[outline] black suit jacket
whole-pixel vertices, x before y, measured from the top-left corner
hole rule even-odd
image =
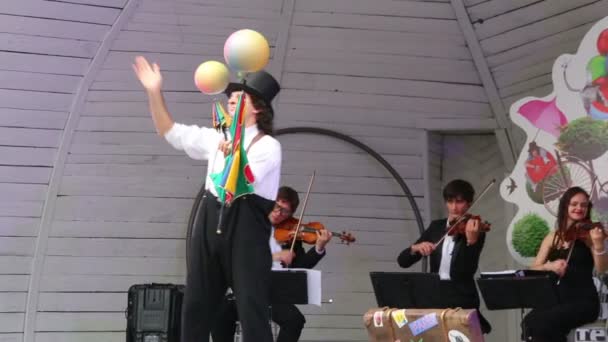
[[[302,241],[296,241],[294,245],[294,250],[295,256],[288,268],[301,268],[310,269],[314,268],[317,264],[325,255],[326,251],[321,254],[317,253],[314,245],[306,252],[303,246]],[[289,244],[285,244],[281,246],[284,249],[290,249],[291,245]]]
[[[445,297],[446,307],[460,306],[464,308],[475,308],[479,306],[479,298],[474,280],[474,276],[478,268],[479,258],[485,242],[485,233],[480,233],[478,241],[474,245],[467,246],[466,237],[460,234],[455,236],[455,241],[452,256],[450,270],[450,281],[446,282],[442,281],[442,302]],[[426,242],[437,243],[445,233],[446,229],[447,219],[434,220],[415,243]],[[412,255],[410,246],[400,253],[397,260],[399,265],[404,268],[407,268],[421,260],[422,256],[417,253]],[[430,269],[432,273],[438,273],[442,256],[442,252],[443,242],[430,254]],[[447,236],[446,240],[453,237]]]

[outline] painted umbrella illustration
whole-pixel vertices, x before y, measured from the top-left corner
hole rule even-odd
[[[520,107],[518,112],[540,130],[541,129],[550,134],[558,138],[560,134],[560,128],[568,123],[567,119],[561,110],[556,106],[556,97],[550,101],[532,100],[527,102]]]

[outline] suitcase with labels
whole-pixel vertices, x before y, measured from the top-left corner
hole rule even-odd
[[[396,309],[384,307],[385,308],[373,308],[367,311],[364,316],[364,322],[371,342],[393,342],[397,341],[404,342],[432,341],[443,342],[484,342],[477,311],[473,309]]]
[[[127,321],[126,342],[180,342],[181,305],[183,300],[184,286],[172,284],[137,284],[130,287],[128,293],[128,306],[126,312]]]
[[[369,310],[365,313],[363,318],[364,324],[368,332],[369,340],[371,342],[394,342],[395,338],[393,328],[391,323],[392,319],[390,313],[394,310],[387,307],[375,308]]]

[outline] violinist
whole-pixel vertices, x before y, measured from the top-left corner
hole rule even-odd
[[[269,242],[272,254],[273,268],[313,268],[326,254],[325,248],[333,234],[326,229],[321,229],[316,232],[317,236],[315,244],[306,253],[301,240],[296,240],[293,251],[290,251],[291,243],[279,244],[274,237],[275,229],[288,220],[293,220],[292,214],[296,211],[299,204],[299,196],[295,190],[287,186],[283,186],[279,188],[274,210],[269,214],[269,219],[272,225],[272,233]],[[299,309],[294,304],[273,303],[271,310],[271,319],[281,327],[276,342],[287,342],[298,341],[306,321]],[[233,342],[235,329],[235,323],[238,318],[232,302],[226,298],[219,314],[219,320],[212,332],[213,342]]]
[[[599,301],[596,288],[593,281],[593,269],[600,273],[604,272],[608,267],[608,256],[605,244],[606,236],[601,223],[594,223],[590,221],[591,204],[588,193],[580,187],[572,187],[565,192],[560,199],[556,223],[556,229],[544,238],[531,269],[549,271],[554,272],[559,279],[557,286],[561,304],[554,307],[539,309],[535,309],[526,315],[522,323],[522,330],[526,341],[542,342],[546,341],[557,342],[566,341],[568,333],[573,329],[596,320],[599,314]]]
[[[473,201],[475,193],[474,189],[470,183],[463,180],[457,179],[448,183],[443,190],[443,197],[448,216],[447,218],[432,221],[430,225],[415,243],[401,252],[397,260],[399,265],[404,268],[408,268],[420,260],[424,256],[430,256],[431,273],[438,273],[440,280],[440,296],[445,307],[451,307],[474,308],[479,310],[480,300],[474,280],[474,275],[478,268],[479,258],[485,242],[485,233],[479,228],[482,224],[479,219],[472,218],[461,222],[463,233],[445,236],[451,224],[466,214]],[[488,333],[492,330],[488,321],[479,313],[480,322],[483,333]]]

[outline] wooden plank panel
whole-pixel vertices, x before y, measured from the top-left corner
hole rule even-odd
[[[109,25],[113,24],[120,13],[120,10],[111,8],[82,5],[51,1],[37,0],[31,0],[25,3],[20,0],[3,0],[3,5],[0,13],[21,16],[57,19],[69,21],[74,20],[75,17],[78,17],[78,21],[88,23],[96,23]]]
[[[105,103],[103,102],[87,102],[83,109],[82,116],[143,116],[148,117],[150,116],[149,109],[144,102],[116,102]],[[211,99],[208,105],[197,103],[177,103],[167,102],[167,106],[176,117],[191,117],[198,118],[203,117],[210,122]],[[144,99],[144,94],[140,92],[140,96]]]
[[[102,177],[142,177],[144,178],[153,176],[158,177],[190,178],[202,180],[206,173],[206,169],[185,165],[173,165],[169,164],[157,165],[133,165],[111,164],[89,165],[91,164],[66,164],[64,171],[64,176],[79,176]]]
[[[543,62],[534,64],[534,65],[527,67],[523,67],[517,72],[495,72],[494,77],[497,87],[501,88],[512,85],[532,79],[547,74],[551,74],[553,65],[556,59],[552,58]]]
[[[316,11],[312,12],[296,12],[294,13],[292,25],[297,26],[339,28],[376,30],[381,31],[431,33],[438,33],[438,39],[445,39],[446,35],[452,37],[457,41],[463,38],[456,20],[404,17],[381,15],[371,15],[371,13],[354,14],[338,13],[334,12],[326,13]]]
[[[0,275],[0,291],[5,292],[24,292],[28,290],[29,279],[29,275]]]
[[[57,149],[47,148],[13,147],[6,147],[0,146],[0,160],[2,160],[4,165],[42,166],[53,166],[54,157]]]
[[[484,24],[476,26],[476,32],[479,39],[482,40],[496,35],[502,33],[513,30],[522,26],[529,25],[544,19],[563,14],[591,3],[597,2],[599,0],[584,0],[575,2],[566,0],[559,0],[550,2],[541,1],[531,4],[524,8],[503,14],[499,16],[485,20]]]
[[[113,197],[90,197],[70,196],[68,197],[59,197],[57,200],[55,218],[62,220],[88,220],[100,218],[132,222],[165,222],[182,223],[187,221],[192,204],[192,199],[158,198],[138,198],[136,202],[131,198]],[[199,189],[192,189],[192,198],[196,195],[195,191]]]
[[[40,223],[40,218],[14,217],[0,217],[0,236],[27,236],[36,237],[37,235]]]
[[[133,284],[156,283],[162,283],[185,284],[185,276],[146,276],[114,275],[56,275],[50,274],[42,276],[40,288],[42,292],[60,292],[67,291],[80,292],[84,291],[95,292],[126,292]]]
[[[401,110],[405,108],[409,111],[432,113],[437,112],[468,116],[488,117],[492,116],[491,111],[488,104],[459,101],[431,99],[409,98],[392,96],[378,95],[353,94],[318,91],[294,90],[286,89],[281,92],[280,103],[299,104],[313,104],[334,106],[339,105],[353,107],[380,109],[388,109]]]
[[[108,257],[112,256],[119,257],[156,257],[179,258],[185,258],[185,250],[186,248],[184,239],[138,239],[116,238],[109,239],[105,238],[49,238],[47,255],[52,256],[65,256]]]
[[[126,331],[126,320],[123,312],[105,313],[63,313],[41,312],[36,315],[36,332],[72,332],[89,331],[93,332],[108,331]],[[125,299],[125,305],[127,304]]]
[[[146,53],[146,58],[159,64],[162,67],[163,77],[167,71],[190,71],[192,76],[197,67],[203,62],[209,60],[216,60],[221,61],[223,58],[221,51],[209,51],[203,54],[165,53],[150,52]],[[132,52],[126,51],[110,51],[104,61],[103,68],[105,69],[99,71],[103,73],[107,70],[131,70],[131,65],[137,55],[141,54],[136,51]],[[102,81],[97,75],[94,84]],[[123,79],[129,78],[130,75],[123,74]]]
[[[50,178],[50,174],[53,169],[46,167],[29,167],[7,166],[0,166],[0,182],[5,183],[18,183],[41,184],[48,184]]]
[[[0,117],[2,121],[2,126],[7,127],[37,128],[58,129],[62,129],[65,125],[68,113],[63,112],[35,110],[27,110],[11,108],[0,108]]]
[[[381,41],[368,41],[364,44],[354,45],[348,41],[344,41],[332,39],[327,39],[321,36],[316,38],[300,37],[293,37],[289,39],[288,46],[288,50],[301,49],[311,50],[311,54],[316,53],[321,55],[326,51],[336,50],[341,51],[349,51],[353,53],[362,53],[395,54],[411,56],[434,57],[438,58],[470,60],[471,58],[470,52],[466,46],[461,46],[453,45],[448,49],[446,49],[446,43],[442,42],[424,41],[418,42],[422,44],[394,44],[394,42]]]
[[[3,200],[0,203],[0,216],[28,217],[40,217],[42,213],[43,201],[29,201],[13,200],[9,201]]]
[[[401,80],[386,78],[358,77],[284,72],[281,85],[283,89],[333,90],[345,92],[370,93],[393,95],[422,97],[471,101],[476,102],[487,102],[487,98],[482,86],[477,85],[455,84],[451,84],[440,82]]]
[[[318,59],[310,59],[288,58],[284,67],[286,71],[291,72],[317,74],[369,77],[404,79],[453,83],[460,82],[466,84],[481,84],[472,61],[447,61],[445,60],[414,57],[403,57],[403,65],[397,65],[383,64],[373,68],[369,68],[369,63],[359,62],[361,63],[326,60],[322,62]],[[409,66],[406,68],[402,67],[405,65]]]
[[[101,41],[108,30],[110,26],[97,24],[91,24],[80,22],[76,22],[61,20],[55,20],[45,19],[38,17],[32,17],[9,15],[0,15],[0,32],[21,34],[33,36],[39,36],[61,38],[66,38],[77,39],[87,41]]]
[[[30,267],[32,258],[24,256],[0,256],[0,274],[21,275],[26,275],[30,274]],[[2,321],[0,318],[0,325]]]
[[[124,8],[128,0],[63,0],[63,2],[73,3],[80,4],[93,5],[107,7],[120,8]]]
[[[507,69],[510,62],[514,62],[518,60],[522,57],[537,54],[540,52],[544,52],[548,49],[567,41],[576,41],[580,42],[585,33],[589,30],[593,23],[588,23],[578,27],[547,36],[540,40],[530,42],[525,44],[491,56],[487,56],[488,63],[493,70],[500,68],[503,64]]]
[[[72,311],[83,312],[112,312],[123,311],[127,305],[127,293],[69,293],[71,292],[55,293],[40,293],[39,297],[38,308],[39,312],[68,312]]]
[[[202,176],[191,180],[172,177],[123,177],[119,178],[98,176],[92,177],[64,176],[59,192],[59,196],[112,196],[153,197],[170,198],[182,197],[186,194],[191,194],[193,189],[197,189],[201,187],[203,182]]]
[[[23,342],[23,334],[21,333],[0,333],[0,340],[3,342]]]
[[[95,221],[61,221],[55,220],[52,224],[50,236],[55,237],[98,237],[121,238],[147,238],[170,239],[181,239],[186,237],[186,223],[151,223],[113,222],[110,224],[106,221],[99,222]]]
[[[26,293],[22,292],[2,292],[0,295],[0,312],[5,313],[11,313],[24,312],[26,299]]]
[[[49,256],[45,258],[44,271],[43,275],[118,275],[141,276],[147,275],[154,276],[184,276],[186,271],[185,259],[150,258],[102,257],[76,257],[54,256]]]
[[[78,155],[70,154],[67,158],[67,163],[80,164],[116,164],[139,165],[161,165],[165,164],[184,165],[189,165],[199,167],[202,171],[205,164],[203,161],[194,160],[184,156],[143,155]]]
[[[21,333],[23,330],[24,313],[0,313],[0,333]],[[15,335],[9,335],[9,342]]]
[[[12,90],[0,89],[0,102],[4,108],[5,107],[19,109],[27,109],[40,110],[55,111],[68,112],[71,104],[72,95],[68,94],[59,94],[40,92],[17,90]]]
[[[26,256],[33,255],[34,250],[36,241],[36,237],[8,237],[0,236],[0,245],[4,246],[0,252],[0,255],[7,256]]]
[[[410,17],[433,18],[454,19],[455,17],[450,4],[424,2],[402,1],[394,1],[384,0],[371,3],[367,1],[363,0],[350,1],[346,3],[339,0],[310,0],[302,2],[296,2],[295,12],[327,12],[350,13],[364,14],[373,15],[373,14]]]
[[[488,1],[482,0],[482,3],[476,4],[468,7],[467,9],[471,22],[475,22],[480,19],[486,20],[490,18],[498,16],[507,12],[510,12],[523,7],[539,2],[541,0],[514,0],[508,1],[492,0]],[[465,0],[465,3],[469,1]]]
[[[501,97],[506,97],[511,96],[515,94],[519,94],[536,88],[551,83],[551,74],[546,74],[539,76],[526,81],[515,84],[498,89]]]
[[[232,8],[234,7],[253,8],[276,9],[280,9],[282,4],[282,0],[252,0],[245,2],[241,0],[205,0],[203,3],[207,5],[211,4],[215,5],[228,7]],[[176,3],[196,4],[200,4],[202,2],[199,0],[176,0]]]
[[[228,29],[234,31],[246,27],[259,32],[266,36],[265,32],[270,32],[276,29],[272,21],[260,19],[219,17],[195,15],[177,15],[170,13],[165,13],[161,14],[141,12],[137,12],[130,18],[130,22],[135,23],[162,24],[166,24],[190,26],[195,26],[201,28],[208,26]]]
[[[25,184],[21,183],[17,184],[5,183],[0,183],[0,193],[6,194],[10,198],[16,200],[37,200],[41,201],[45,198],[48,187],[46,184]]]
[[[525,26],[509,31],[481,41],[480,43],[486,55],[498,53],[534,40],[538,40],[555,33],[562,31],[597,20],[603,17],[604,10],[608,1],[603,0],[584,7],[583,7]]]
[[[0,69],[5,70],[24,71],[46,73],[50,71],[55,74],[80,76],[84,75],[87,70],[90,60],[83,58],[66,57],[45,55],[37,55],[28,53],[8,52],[0,51]]]
[[[22,90],[27,90],[71,94],[75,92],[82,77],[75,76],[59,75],[52,74],[36,73],[13,71],[0,71],[0,88]]]
[[[142,12],[162,14],[168,12],[177,14],[200,15],[211,15],[219,17],[248,18],[275,20],[280,13],[279,8],[247,8],[246,6],[240,7],[229,7],[224,4],[214,5],[206,2],[192,3],[186,3],[159,1],[145,0],[138,9]]]
[[[35,147],[49,147],[54,148],[58,147],[61,136],[63,132],[61,130],[41,129],[12,128],[0,127],[0,145],[12,146]]]
[[[84,341],[91,342],[121,342],[126,340],[125,332],[100,332],[97,331],[93,332],[39,332],[35,333],[35,338],[37,342],[80,342]]]
[[[10,52],[23,52],[39,54],[46,54],[56,56],[78,57],[85,58],[92,58],[97,50],[99,43],[95,42],[72,39],[58,38],[42,37],[8,33],[0,33],[0,40],[5,41],[5,45],[3,45],[3,50]]]

